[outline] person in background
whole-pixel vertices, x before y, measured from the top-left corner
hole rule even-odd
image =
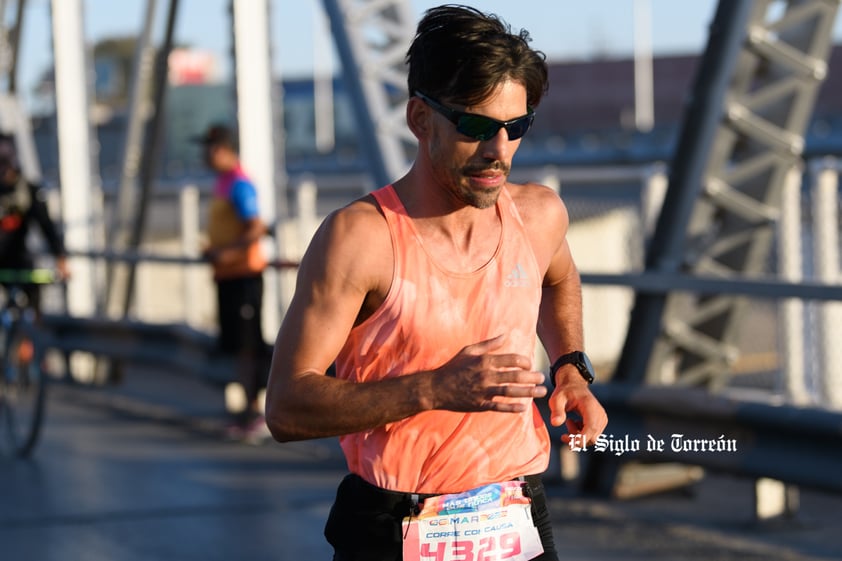
[[[592,444],[607,426],[607,413],[589,389],[594,374],[584,351],[580,280],[566,237],[569,221],[567,210],[557,193],[544,185],[509,182],[513,156],[531,125],[548,84],[544,53],[529,48],[527,31],[515,33],[501,19],[469,7],[448,5],[426,11],[406,56],[408,67],[407,125],[418,141],[417,157],[406,175],[330,214],[321,225],[301,261],[295,293],[276,340],[267,392],[267,424],[278,442],[339,436],[350,472],[340,484],[324,532],[337,561],[468,557],[482,552],[490,558],[557,560],[541,475],[548,467],[551,451],[550,435],[534,401],[549,393],[533,362],[538,337],[551,360],[550,423]],[[505,496],[505,523],[421,531],[421,525],[451,508],[475,506]],[[335,359],[336,377],[325,374]]]
[[[207,216],[207,245],[202,254],[211,262],[217,295],[218,339],[219,350],[224,354],[235,355],[237,363],[237,381],[242,387],[246,400],[246,408],[234,416],[225,431],[225,438],[258,444],[269,436],[263,413],[263,405],[259,400],[260,392],[265,386],[268,367],[267,347],[262,334],[263,272],[268,263],[260,239],[267,234],[267,226],[260,217],[256,187],[241,167],[235,133],[229,126],[214,124],[195,140],[202,145],[205,162],[217,175]]]
[[[68,278],[69,272],[62,234],[50,216],[46,200],[46,193],[42,187],[27,180],[22,172],[15,140],[12,135],[0,132],[0,270],[32,270],[36,263],[36,257],[28,245],[30,228],[34,223],[38,226],[46,242],[49,252],[54,256],[56,272],[60,278]],[[40,291],[38,285],[28,284],[24,288],[31,306],[36,312],[40,312]]]

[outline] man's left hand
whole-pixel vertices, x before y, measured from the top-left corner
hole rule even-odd
[[[562,441],[569,442],[571,434],[583,434],[588,444],[594,444],[597,438],[606,428],[608,420],[607,414],[586,383],[581,378],[573,366],[563,367],[572,371],[569,373],[560,371],[557,377],[561,378],[566,374],[570,375],[570,379],[561,379],[549,399],[549,403],[551,415],[550,422],[552,426],[560,426],[564,424],[567,428],[568,433],[562,436]],[[576,412],[581,420],[572,419],[567,415],[571,412]]]

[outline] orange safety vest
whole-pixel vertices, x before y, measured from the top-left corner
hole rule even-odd
[[[207,230],[209,244],[211,248],[224,246],[229,244],[240,237],[246,229],[246,224],[238,214],[230,198],[230,193],[235,182],[242,180],[251,181],[239,167],[229,173],[220,175],[215,185],[213,196],[209,204]],[[253,276],[261,273],[267,267],[267,259],[259,239],[246,246],[239,249],[236,258],[230,261],[214,263],[213,268],[214,278],[218,280]]]

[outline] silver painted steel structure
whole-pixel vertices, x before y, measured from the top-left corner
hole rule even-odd
[[[95,172],[93,153],[97,154],[92,142],[92,127],[89,120],[90,96],[84,40],[83,9],[82,0],[53,0],[51,4],[56,90],[56,103],[60,172],[61,200],[65,245],[69,251],[88,251],[94,247],[97,210],[95,199],[99,193],[98,177]],[[68,310],[72,315],[87,316],[94,313],[96,300],[93,264],[89,260],[71,259],[72,278],[68,281]]]
[[[275,83],[272,67],[271,33],[269,24],[270,0],[232,0],[231,6],[235,59],[237,122],[239,131],[240,151],[244,169],[248,170],[256,184],[261,205],[261,215],[268,225],[287,218],[286,189],[286,173],[283,156],[283,112],[274,110],[283,103],[281,87]],[[263,314],[264,336],[271,341],[277,332],[281,319],[281,285],[276,273],[270,270],[265,273]],[[270,248],[272,257],[278,257],[283,250],[281,232],[277,227]]]
[[[408,155],[414,141],[405,124],[405,104],[407,97],[405,54],[415,30],[414,19],[409,3],[404,0],[323,0],[342,65],[343,77],[355,110],[361,145],[365,150],[375,186],[385,185],[404,174],[408,167]]]
[[[31,129],[29,116],[18,95],[17,86],[17,78],[21,29],[26,6],[26,0],[19,0],[11,2],[0,0],[0,78],[4,82],[3,90],[0,94],[0,130],[5,133],[14,135],[24,175],[32,181],[41,181],[41,169]],[[14,10],[12,22],[6,20],[7,7]]]
[[[144,159],[144,139],[147,126],[149,103],[147,92],[152,89],[155,76],[155,48],[151,41],[156,14],[157,0],[147,0],[141,31],[137,38],[129,96],[128,120],[126,129],[120,182],[117,193],[115,218],[108,229],[109,248],[114,251],[137,249],[133,244],[132,235],[139,202],[138,178]],[[133,265],[113,263],[108,265],[104,307],[106,313],[114,317],[124,316],[128,314],[131,302],[130,293],[133,274]]]
[[[669,187],[646,261],[647,271],[733,278],[754,278],[767,271],[787,174],[800,163],[805,133],[817,92],[827,70],[832,28],[839,5],[837,0],[807,0],[783,2],[768,0],[737,0],[720,2],[687,112],[672,168]],[[638,295],[632,315],[629,333],[615,375],[616,380],[720,388],[728,381],[729,366],[737,357],[734,342],[738,326],[748,301],[739,295],[725,293],[716,295],[672,292]]]

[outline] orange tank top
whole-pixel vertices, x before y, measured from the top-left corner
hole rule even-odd
[[[383,304],[364,322],[354,328],[336,360],[338,378],[359,382],[368,382],[440,368],[464,347],[507,332],[507,344],[494,353],[514,352],[533,357],[542,279],[522,221],[507,190],[503,189],[496,205],[503,232],[493,257],[481,269],[465,274],[446,270],[431,258],[412,220],[391,185],[373,192],[389,226],[394,255],[394,269],[391,287]],[[350,470],[376,486],[396,491],[426,493],[452,493],[547,470],[550,449],[547,429],[534,402],[524,413],[428,411],[372,430],[346,435],[339,438]]]

